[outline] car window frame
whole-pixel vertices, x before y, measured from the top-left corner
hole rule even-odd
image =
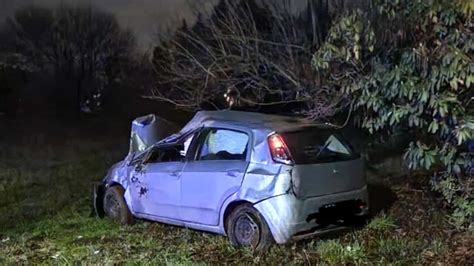
[[[152,154],[155,150],[167,149],[172,148],[175,146],[181,145],[183,143],[174,143],[176,144],[169,145],[157,146],[153,146],[148,152],[143,162],[144,165],[153,164],[171,163],[178,162],[185,162],[186,160],[186,155],[182,160],[172,161],[165,161],[167,162],[160,161],[154,162],[150,162],[150,158]]]
[[[183,162],[183,163],[189,160],[190,155],[193,151],[192,147],[200,133],[200,129],[197,130],[193,130],[183,135],[178,137],[176,142],[165,143],[157,144],[153,145],[143,152],[146,153],[142,159],[140,163],[144,165],[149,164],[153,164],[172,163],[170,162],[155,162],[149,163],[149,159],[152,153],[155,149],[164,149],[169,148],[174,146],[183,145],[188,138],[192,136],[192,140],[189,147],[188,146],[188,151],[186,155],[182,160],[178,161],[172,161],[175,162]]]
[[[291,134],[303,132],[307,130],[321,131],[325,130],[329,132],[328,136],[335,136],[337,140],[341,142],[351,153],[347,159],[336,160],[328,161],[318,161],[309,163],[305,163],[299,162],[295,164],[305,165],[310,164],[324,164],[341,162],[355,160],[362,158],[361,152],[355,148],[351,141],[349,141],[340,129],[330,128],[322,128],[311,126],[307,127],[299,128],[294,130],[290,130],[279,132],[284,137],[282,138],[286,138],[286,134]],[[291,143],[286,142],[290,147],[290,153],[292,150]],[[294,152],[293,160],[296,160],[297,155]]]
[[[241,161],[248,162],[250,157],[251,151],[251,146],[252,138],[250,133],[246,131],[238,129],[221,127],[204,127],[193,141],[191,144],[192,148],[192,161],[197,162],[201,162],[224,161]],[[201,150],[206,139],[211,130],[224,130],[231,131],[244,134],[248,137],[248,141],[246,146],[246,150],[245,159],[235,160],[200,160],[199,157]]]

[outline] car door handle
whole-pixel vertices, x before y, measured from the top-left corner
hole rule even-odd
[[[233,177],[237,177],[242,173],[238,170],[228,170],[227,173],[228,176]]]
[[[179,177],[181,172],[180,170],[174,170],[176,171],[172,171],[169,173],[171,176],[178,177]]]

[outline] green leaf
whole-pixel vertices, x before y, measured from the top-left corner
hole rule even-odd
[[[474,81],[474,75],[468,75],[465,82],[467,88],[470,88],[471,86],[472,83],[473,85]]]
[[[454,80],[453,78],[450,82],[450,85],[453,90],[457,91],[458,89],[458,82],[456,78]]]
[[[474,130],[474,122],[466,122],[465,126],[469,129]]]
[[[428,130],[430,133],[434,134],[438,131],[439,127],[439,125],[437,121],[435,120],[433,120],[430,124]]]

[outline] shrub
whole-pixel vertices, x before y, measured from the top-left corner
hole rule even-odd
[[[474,47],[472,11],[474,5],[469,1],[450,1],[444,0],[422,1],[400,0],[395,1],[379,0],[371,12],[351,12],[339,18],[331,29],[326,42],[313,56],[313,67],[324,74],[329,84],[342,84],[344,91],[353,96],[354,103],[353,109],[359,112],[357,120],[362,128],[367,129],[370,133],[383,132],[389,133],[406,128],[416,139],[407,148],[404,157],[409,169],[428,171],[432,174],[432,189],[441,194],[446,205],[454,209],[451,219],[453,225],[460,227],[472,225],[474,208],[472,179],[472,153],[467,146],[474,136],[474,70],[473,53]]]

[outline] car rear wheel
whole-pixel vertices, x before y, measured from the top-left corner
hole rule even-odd
[[[103,209],[107,216],[108,216],[113,220],[122,225],[129,225],[133,224],[133,217],[125,201],[124,196],[124,189],[118,186],[112,186],[114,187],[109,187],[106,191],[103,202]]]
[[[354,216],[349,218],[348,220],[350,224],[354,226],[359,228],[363,227],[367,224],[369,220],[369,216],[367,215],[363,215],[359,216]]]
[[[255,250],[260,252],[268,250],[274,241],[272,234],[266,222],[259,212],[249,204],[243,204],[235,208],[226,220],[226,225],[227,233],[232,244],[237,247],[250,247]]]

